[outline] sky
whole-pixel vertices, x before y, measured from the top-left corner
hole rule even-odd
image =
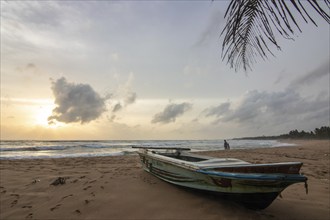
[[[1,140],[31,139],[48,140],[81,140],[202,139],[218,139],[240,137],[283,134],[295,129],[309,131],[322,126],[329,126],[330,47],[329,42],[329,24],[315,16],[318,27],[300,21],[301,33],[295,28],[294,41],[277,37],[281,50],[272,49],[275,56],[264,60],[258,58],[251,71],[234,71],[221,57],[223,37],[221,33],[226,23],[224,16],[229,1],[1,1]]]

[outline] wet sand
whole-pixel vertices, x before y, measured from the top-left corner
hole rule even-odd
[[[311,219],[330,219],[329,174],[330,140],[291,140],[298,146],[266,149],[240,150],[209,152],[202,152],[204,154],[222,157],[234,157],[254,163],[293,161],[300,161],[304,163],[301,172],[308,177],[309,191],[306,195],[303,182],[289,187],[266,210],[256,211],[247,209],[235,203],[210,195],[174,186],[158,179],[142,170],[138,156],[50,159],[28,160],[0,160],[0,219]],[[53,185],[50,184],[59,177],[65,178],[65,184]]]

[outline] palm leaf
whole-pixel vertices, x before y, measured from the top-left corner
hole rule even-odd
[[[292,0],[288,1],[282,0],[231,0],[225,14],[227,21],[226,25],[221,34],[224,38],[222,46],[222,60],[227,59],[227,63],[236,71],[243,67],[244,70],[251,69],[252,64],[256,62],[256,57],[260,57],[264,60],[270,54],[274,56],[267,44],[275,45],[278,50],[280,49],[272,29],[275,29],[283,38],[292,39],[294,32],[293,27],[295,27],[301,32],[299,25],[295,17],[300,17],[307,23],[310,21],[317,26],[316,22],[312,18],[300,0]],[[303,2],[319,14],[324,20],[330,24],[330,16],[320,5],[316,0],[306,0]],[[323,0],[329,12],[330,6],[330,0]],[[293,15],[293,11],[298,12]]]

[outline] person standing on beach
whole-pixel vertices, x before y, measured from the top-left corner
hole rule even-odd
[[[230,146],[228,142],[225,140],[224,141],[224,149],[226,150],[230,150]]]

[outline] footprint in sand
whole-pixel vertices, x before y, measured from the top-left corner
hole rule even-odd
[[[158,183],[150,179],[143,178],[143,181],[151,185],[156,184]]]
[[[18,200],[14,200],[11,204],[11,207],[15,206],[17,204]]]
[[[24,218],[28,219],[32,219],[33,217],[33,213],[30,213]]]
[[[18,202],[19,196],[20,198],[19,194],[10,194],[10,196],[14,196],[15,198],[15,200],[11,203],[11,207],[15,206]]]
[[[68,197],[73,196],[73,194],[71,194],[66,196],[65,196],[61,199],[64,199]]]
[[[22,206],[22,208],[29,208],[29,209],[33,207],[29,205],[25,205],[27,206]]]
[[[81,214],[81,212],[78,208],[76,211],[75,209],[75,213],[80,214]]]
[[[90,202],[90,200],[85,200],[85,204],[89,204]]]
[[[88,186],[84,188],[82,189],[85,190],[86,190],[92,187],[93,186]]]
[[[57,204],[56,206],[51,208],[50,210],[53,211],[57,209],[61,206],[61,204]]]
[[[14,197],[19,198],[19,194],[10,194],[10,196],[16,196]]]
[[[76,180],[71,181],[71,183],[75,183],[79,180],[78,179],[74,179]]]
[[[63,198],[59,201],[61,201],[69,197],[72,197],[74,195],[72,194],[62,197]]]

